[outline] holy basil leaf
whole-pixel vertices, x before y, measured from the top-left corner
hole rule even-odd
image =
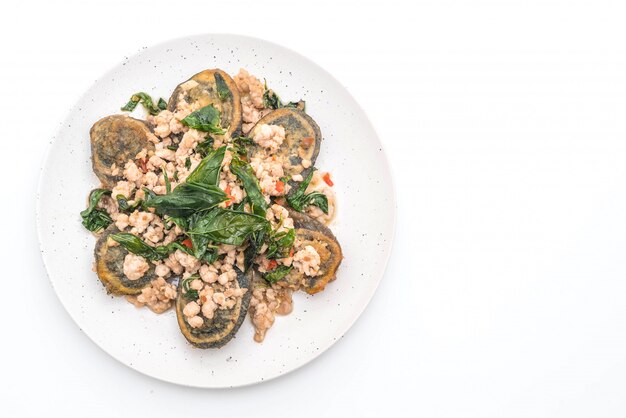
[[[230,165],[230,169],[242,182],[245,190],[253,209],[254,213],[264,217],[268,206],[262,193],[256,176],[250,164],[234,156]]]
[[[143,189],[146,194],[145,203],[147,207],[155,208],[159,215],[167,215],[177,218],[186,218],[197,212],[211,209],[227,199],[226,195],[219,187],[209,184],[200,184],[187,182],[179,185],[170,193],[165,195],[157,195],[147,189]]]
[[[192,243],[192,251],[194,256],[198,259],[202,259],[205,255],[207,251],[210,240],[205,237],[201,235],[190,235],[190,239]]]
[[[279,96],[272,90],[267,88],[267,84],[265,81],[265,90],[263,96],[263,103],[265,108],[276,109],[285,107],[290,108],[295,108],[305,112],[305,102],[301,100],[298,102],[290,102],[286,104],[283,104]]]
[[[143,206],[143,200],[138,200],[133,204],[132,205],[128,203],[128,199],[124,196],[120,194],[116,196],[116,198],[120,212],[129,213],[130,213]]]
[[[97,232],[107,227],[113,221],[106,211],[106,210],[97,208],[97,205],[103,195],[110,195],[111,191],[104,189],[94,189],[90,194],[88,208],[80,212],[82,219],[82,223],[85,228],[93,232]]]
[[[270,272],[267,273],[263,276],[266,281],[273,284],[282,279],[289,274],[293,267],[289,266],[280,265]]]
[[[293,108],[298,109],[304,112],[306,107],[306,105],[305,101],[301,100],[297,102],[290,102],[286,104],[283,105],[283,107],[289,108]]]
[[[319,207],[323,212],[324,214],[328,214],[328,199],[326,195],[322,193],[318,192],[312,192],[312,193],[305,195],[302,203],[302,207],[310,206],[310,205]]]
[[[193,112],[183,119],[182,118],[181,123],[187,126],[204,132],[208,132],[220,135],[224,134],[226,131],[220,127],[220,111],[211,104]]]
[[[318,192],[313,192],[309,194],[305,194],[306,189],[310,183],[315,170],[311,170],[309,174],[300,184],[297,190],[287,197],[287,201],[292,208],[298,212],[302,212],[306,206],[312,205],[317,206],[326,214],[328,213],[328,200],[326,195]]]
[[[214,208],[199,218],[188,232],[189,236],[200,235],[213,242],[234,245],[242,245],[252,234],[269,230],[270,226],[269,222],[264,218],[260,216],[248,213],[218,208]]]
[[[184,296],[189,300],[197,300],[199,297],[198,291],[190,287],[191,283],[195,280],[199,278],[199,275],[193,275],[183,280],[181,284]]]
[[[289,253],[294,244],[296,235],[295,233],[295,229],[289,229],[288,231],[284,231],[275,235],[270,237],[267,243],[267,250],[265,255],[269,259],[284,258],[289,256]]]
[[[273,90],[269,89],[266,88],[263,95],[263,99],[264,107],[272,109],[277,109],[281,107],[282,107],[282,103],[279,97]]]
[[[164,180],[166,189],[166,193],[171,193],[171,183],[169,179],[169,177],[166,170],[164,169],[163,168]]]
[[[216,83],[216,89],[219,97],[221,101],[225,101],[226,100],[231,96],[231,92],[227,84],[224,79],[220,73],[216,72],[214,75]]]
[[[209,135],[205,136],[205,141],[198,143],[195,149],[195,152],[200,154],[203,157],[207,156],[209,152],[213,151],[213,147],[214,139]]]
[[[132,95],[129,101],[121,110],[126,111],[133,111],[140,102],[146,110],[152,115],[156,115],[162,110],[166,109],[167,103],[163,99],[159,99],[158,106],[155,106],[153,100],[149,94],[143,92],[139,92]],[[164,103],[164,107],[162,107]]]
[[[248,198],[246,195],[239,203],[235,203],[229,206],[229,209],[236,211],[245,211],[245,206],[248,202],[249,204]]]
[[[164,246],[151,247],[138,237],[132,234],[124,232],[114,234],[110,234],[110,238],[122,245],[127,251],[153,261],[161,260],[165,258],[171,253],[179,249],[188,253],[189,253],[188,249],[183,245],[177,242],[174,242]]]
[[[164,219],[166,227],[166,229],[170,229],[175,225],[176,225],[183,230],[188,230],[189,228],[189,218],[173,217],[169,216]]]
[[[224,158],[226,146],[222,146],[216,150],[209,151],[192,173],[187,177],[186,182],[189,183],[195,183],[203,185],[209,185],[218,186],[220,169]]]
[[[231,144],[233,149],[235,153],[241,156],[246,156],[248,151],[247,147],[254,144],[254,142],[252,138],[245,136],[238,136],[232,140]]]
[[[251,235],[250,240],[248,247],[244,251],[244,268],[246,272],[251,267],[265,240],[266,235],[267,235],[266,231],[260,231],[262,232],[255,233]]]

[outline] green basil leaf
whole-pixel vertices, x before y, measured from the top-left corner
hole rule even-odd
[[[301,100],[302,101],[296,102],[290,102],[286,104],[283,104],[279,96],[272,90],[267,88],[267,84],[265,81],[265,90],[263,96],[263,103],[265,108],[276,109],[285,107],[298,109],[305,112],[305,102]]]
[[[162,98],[160,98],[158,102],[158,108],[161,110],[166,110],[167,106],[167,102]]]
[[[216,83],[216,89],[219,97],[221,101],[225,101],[226,100],[232,95],[231,92],[222,75],[217,72],[214,75]]]
[[[266,257],[269,259],[284,258],[289,256],[290,249],[293,247],[295,240],[296,234],[294,229],[289,229],[289,231],[276,234],[268,239],[267,246]]]
[[[200,235],[213,242],[234,245],[242,245],[252,234],[269,230],[270,226],[269,222],[264,218],[260,216],[248,213],[218,208],[214,208],[199,218],[188,232],[189,236]]]
[[[138,237],[132,234],[124,232],[113,234],[111,234],[110,237],[124,247],[129,252],[140,256],[149,260],[156,261],[161,260],[169,256],[169,254],[179,249],[188,253],[190,253],[188,248],[178,242],[174,242],[164,246],[151,247]]]
[[[232,140],[231,145],[234,152],[239,155],[243,156],[247,155],[248,150],[247,147],[255,143],[252,138],[245,136],[238,136]]]
[[[244,268],[246,272],[251,267],[265,240],[266,234],[265,230],[260,232],[251,234],[250,241],[248,247],[244,251]]]
[[[266,281],[273,284],[282,279],[290,273],[293,267],[289,266],[280,265],[270,272],[267,273],[263,276]]]
[[[111,234],[110,237],[115,241],[122,245],[125,249],[132,253],[140,256],[150,260],[159,260],[161,256],[154,247],[149,246],[138,237],[134,235],[129,233],[121,232],[122,233]]]
[[[245,207],[246,203],[249,203],[248,197],[246,195],[239,203],[235,203],[229,206],[229,209],[237,211],[245,211]]]
[[[111,194],[111,190],[101,189],[93,189],[89,196],[89,203],[87,209],[80,212],[82,219],[82,223],[85,228],[93,232],[97,232],[105,228],[113,222],[111,218],[106,211],[107,210],[97,208],[97,205],[102,197],[102,196]]]
[[[166,193],[171,193],[171,183],[168,176],[167,171],[164,169],[163,168],[164,180],[166,189]]]
[[[211,185],[216,186],[219,182],[219,174],[226,150],[226,146],[222,146],[216,150],[209,151],[192,173],[187,177],[186,182],[191,183],[195,183],[203,185]]]
[[[256,176],[250,164],[234,156],[230,165],[230,171],[239,178],[243,184],[245,190],[253,209],[253,212],[258,215],[265,217],[266,212],[268,205],[262,193]]]
[[[152,115],[157,115],[162,109],[163,111],[168,104],[162,99],[160,98],[158,106],[155,106],[151,96],[143,92],[139,92],[132,95],[129,101],[121,110],[126,111],[133,111],[140,102],[146,110]],[[160,107],[162,106],[162,102],[165,103],[165,107]]]
[[[124,196],[120,194],[116,196],[116,199],[118,203],[119,211],[122,212],[127,213],[131,213],[137,209],[141,207],[143,207],[143,200],[139,200],[137,201],[133,204],[132,205],[128,203],[128,199]]]
[[[317,206],[326,214],[328,214],[328,200],[326,195],[318,192],[313,192],[307,195],[305,192],[313,176],[315,169],[313,169],[303,181],[299,185],[298,189],[289,196],[287,196],[287,201],[292,208],[298,212],[302,212],[306,206],[313,205]]]
[[[183,293],[186,299],[191,300],[197,300],[199,297],[198,291],[190,288],[190,285],[192,281],[199,278],[199,275],[192,275],[192,276],[182,280],[182,287]]]
[[[227,132],[220,127],[220,111],[211,104],[193,112],[183,119],[181,123],[187,126],[204,132],[208,132],[221,135]]]
[[[272,90],[266,88],[263,95],[263,99],[264,107],[272,109],[277,109],[283,107],[280,99],[278,95]]]
[[[318,207],[326,214],[328,214],[328,199],[326,195],[322,193],[318,192],[313,192],[306,195],[303,199],[302,206],[304,207],[312,205]]]
[[[175,218],[186,218],[197,212],[211,209],[227,199],[226,194],[218,187],[214,185],[191,183],[187,182],[179,185],[170,193],[165,195],[157,195],[147,189],[143,189],[146,194],[145,206],[155,208],[159,215],[168,215]]]
[[[198,143],[195,149],[195,152],[200,154],[203,157],[207,156],[209,152],[213,150],[214,137],[213,139],[210,135],[205,136],[205,141]]]

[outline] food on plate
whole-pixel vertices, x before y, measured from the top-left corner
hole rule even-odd
[[[264,157],[271,152],[283,161],[284,174],[291,177],[290,183],[292,187],[298,182],[293,180],[294,175],[306,177],[312,170],[320,150],[322,139],[320,130],[316,122],[304,112],[294,108],[280,108],[269,113],[260,119],[247,135],[254,141],[248,152],[251,159]]]
[[[117,242],[109,238],[111,234],[120,233],[115,224],[111,224],[100,236],[97,241],[94,253],[96,273],[108,292],[118,295],[133,295],[141,293],[141,289],[147,286],[152,279],[156,278],[155,271],[155,266],[136,255],[131,253]]]
[[[296,233],[296,239],[300,242],[300,246],[306,249],[310,247],[313,250],[307,251],[315,257],[319,256],[319,265],[313,266],[317,270],[319,274],[308,276],[305,271],[295,271],[290,275],[289,280],[296,286],[299,284],[307,293],[314,294],[323,290],[328,283],[336,279],[336,272],[343,257],[341,248],[337,240],[331,230],[320,222],[312,218],[307,215],[290,209],[289,214],[294,221],[294,225]],[[294,263],[302,262],[298,259],[294,258]],[[306,252],[303,256],[307,256]]]
[[[176,312],[178,323],[182,333],[191,344],[200,348],[219,348],[226,344],[237,332],[247,314],[251,296],[251,292],[247,291],[250,287],[250,277],[255,273],[251,269],[246,275],[236,267],[232,269],[237,278],[229,288],[220,284],[214,285],[203,283],[199,276],[191,276],[179,283],[179,290],[176,303]]]
[[[109,293],[123,296],[134,305],[162,313],[174,308],[181,333],[194,347],[219,349],[233,338],[248,314],[255,330],[254,341],[262,342],[278,315],[287,315],[293,311],[293,293],[301,290],[312,295],[321,291],[336,278],[343,256],[339,242],[328,227],[336,214],[336,199],[331,174],[314,168],[322,142],[321,129],[308,113],[304,101],[284,103],[277,94],[244,68],[233,77],[219,69],[201,71],[176,87],[169,100],[154,101],[146,92],[134,93],[122,111],[132,111],[141,106],[147,113],[144,121],[125,115],[112,115],[97,121],[90,131],[94,172],[102,184],[89,193],[87,208],[80,213],[84,227],[98,236],[95,251],[95,271]]]
[[[93,170],[104,187],[111,188],[119,181],[123,179],[122,171],[126,162],[143,150],[151,151],[155,148],[153,143],[156,139],[145,122],[123,115],[113,115],[102,118],[94,124],[90,131]]]
[[[178,85],[169,99],[167,109],[171,112],[184,112],[197,110],[211,104],[220,112],[220,126],[225,129],[232,137],[241,129],[241,102],[238,88],[232,78],[224,71],[217,69],[203,71],[195,75],[188,80]]]

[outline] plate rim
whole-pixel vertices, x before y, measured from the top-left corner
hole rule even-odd
[[[88,86],[74,101],[72,106],[67,110],[60,126],[55,129],[55,133],[47,145],[40,166],[40,171],[37,181],[35,213],[38,245],[44,268],[46,277],[61,305],[76,326],[92,343],[109,356],[126,367],[144,376],[178,386],[205,389],[227,389],[247,387],[267,382],[287,375],[308,365],[338,343],[352,328],[370,304],[388,270],[389,261],[394,248],[397,228],[397,192],[394,177],[394,172],[381,137],[366,111],[354,97],[348,88],[332,74],[307,56],[281,44],[258,37],[225,32],[203,32],[163,40],[146,47],[141,48],[136,52],[125,57],[111,66]],[[360,308],[343,333],[335,340],[331,341],[299,365],[283,373],[273,375],[263,379],[235,385],[209,386],[170,380],[149,373],[131,366],[101,346],[90,333],[83,329],[76,318],[71,313],[52,280],[43,243],[41,217],[43,201],[41,197],[44,179],[48,166],[49,158],[61,132],[74,112],[78,108],[78,104],[87,92],[94,88],[99,81],[107,77],[126,61],[130,60],[150,49],[172,43],[188,40],[196,40],[204,37],[227,37],[244,39],[250,41],[259,41],[266,44],[283,49],[307,62],[339,85],[345,91],[365,117],[368,125],[375,135],[380,147],[382,158],[390,177],[391,201],[391,233],[389,241],[389,250],[382,263],[382,273],[369,293],[367,302]]]

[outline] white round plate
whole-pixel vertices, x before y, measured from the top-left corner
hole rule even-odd
[[[343,86],[322,68],[297,53],[275,44],[249,37],[221,34],[195,36],[171,41],[143,50],[106,73],[85,93],[72,110],[49,148],[39,184],[37,214],[41,250],[50,280],[60,300],[80,328],[98,345],[117,360],[142,373],[165,381],[197,387],[214,388],[241,386],[268,380],[292,371],[318,356],[342,337],[366,307],[383,275],[391,248],[395,224],[395,200],[390,169],[379,139],[363,111]],[[301,293],[294,295],[294,310],[291,315],[277,318],[263,344],[254,343],[251,321],[247,318],[235,338],[221,349],[200,350],[190,346],[179,331],[173,310],[159,316],[146,309],[137,309],[123,298],[108,296],[92,269],[95,238],[81,226],[79,212],[84,209],[89,191],[100,184],[91,170],[89,128],[101,117],[116,113],[132,94],[139,91],[167,99],[178,83],[207,68],[220,68],[234,75],[242,66],[268,83],[285,100],[305,99],[308,112],[320,126],[324,139],[316,166],[332,172],[338,203],[338,215],[331,227],[342,246],[345,258],[338,271],[338,279],[327,286],[325,291],[312,296]],[[142,110],[136,109],[135,116],[143,117]]]

